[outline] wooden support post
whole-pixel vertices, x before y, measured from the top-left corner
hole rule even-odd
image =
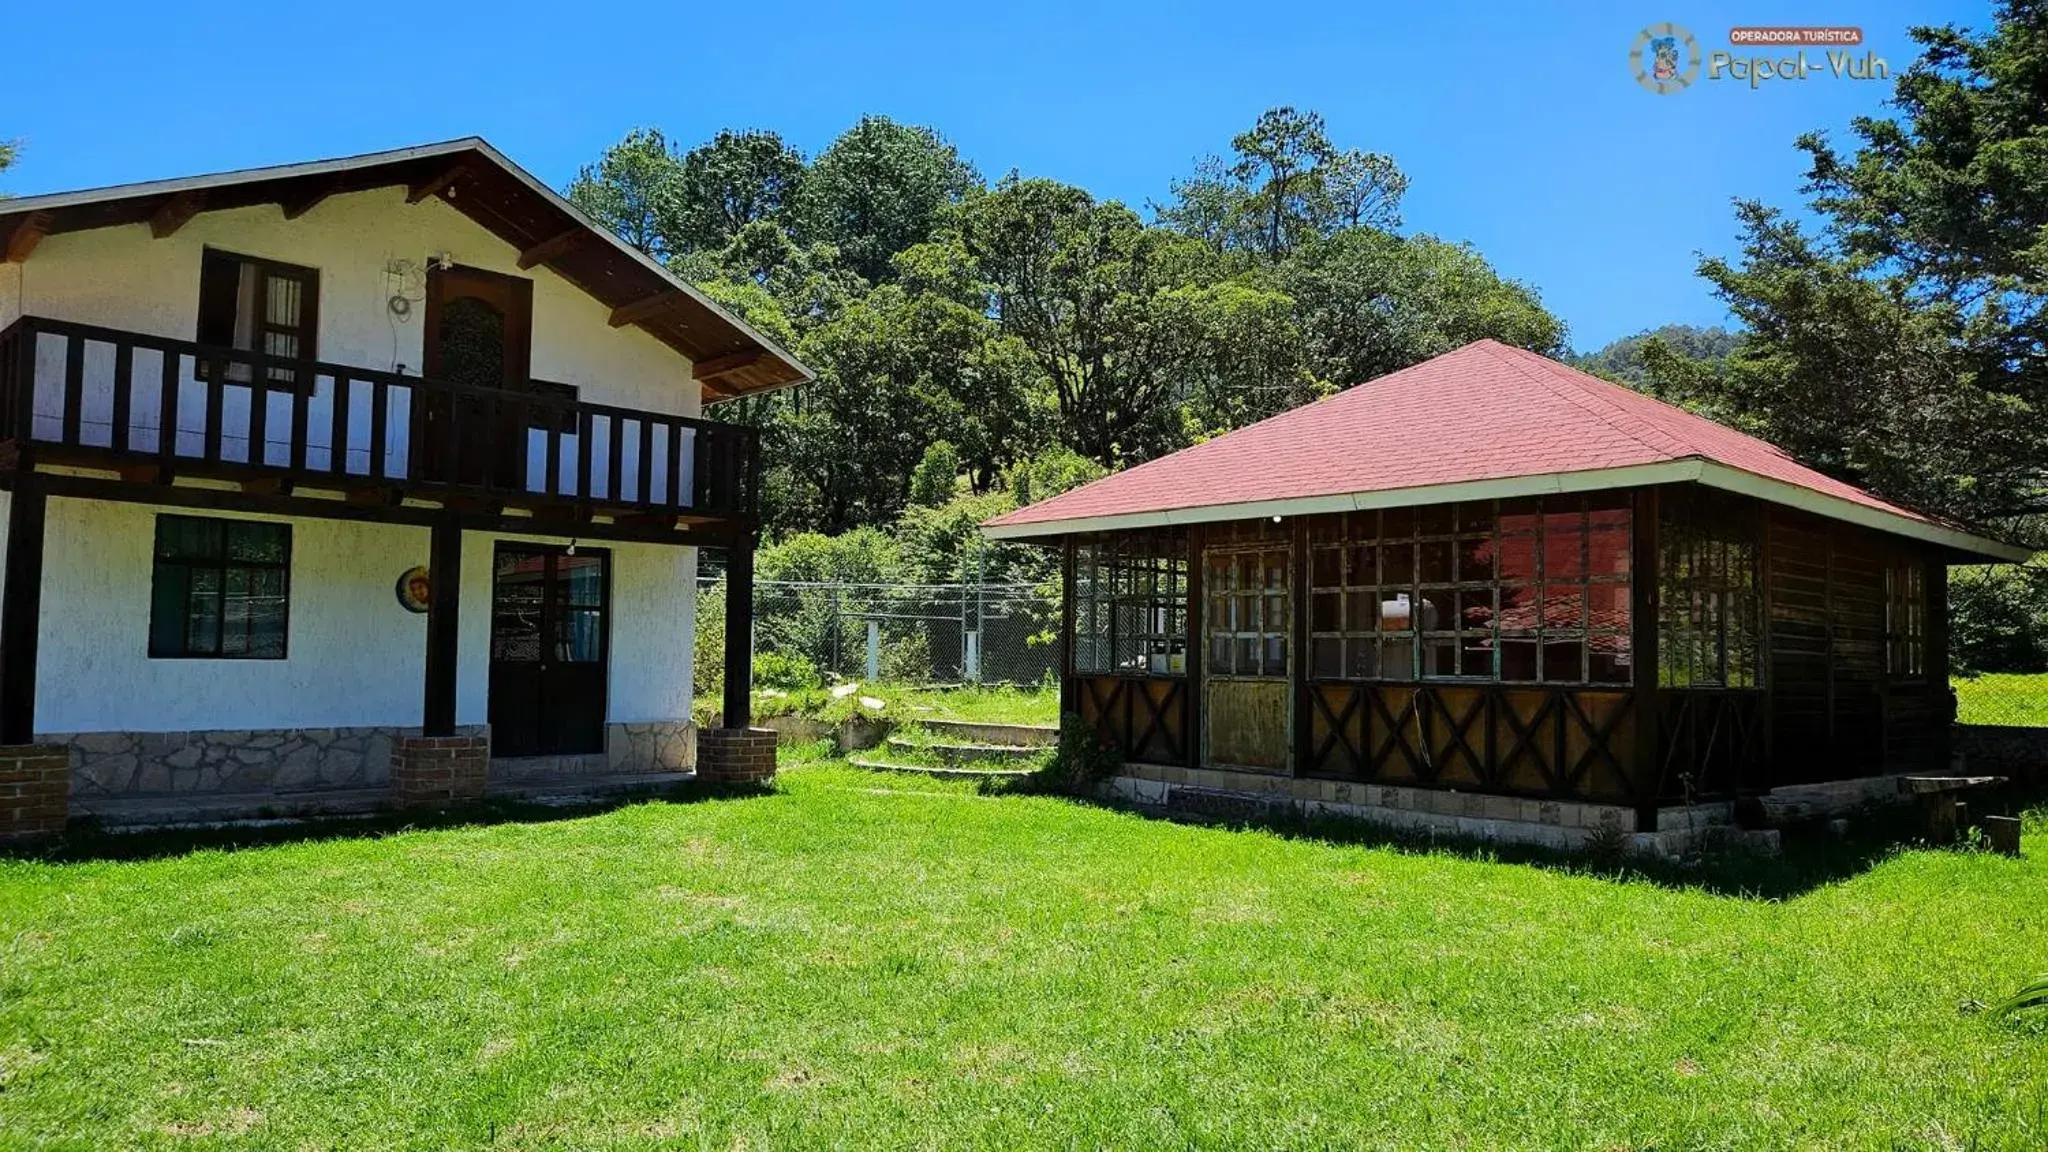
[[[1988,849],[2000,854],[2015,857],[2021,856],[2021,834],[2022,822],[2019,817],[2009,816],[1987,815],[1982,819]]]
[[[0,585],[0,745],[26,745],[34,742],[37,664],[47,496],[37,475],[25,472],[18,475],[11,496],[5,552],[4,585]]]
[[[1292,776],[1302,776],[1308,771],[1312,754],[1309,645],[1311,632],[1310,599],[1310,519],[1304,515],[1291,520],[1291,565],[1289,662],[1291,714],[1290,726],[1291,738],[1290,760]]]
[[[1202,670],[1206,655],[1204,632],[1206,608],[1203,587],[1205,572],[1203,549],[1206,533],[1204,524],[1196,524],[1189,527],[1187,537],[1186,668],[1185,695],[1187,700],[1186,719],[1186,766],[1191,769],[1203,767],[1204,723],[1203,679]]]
[[[1062,538],[1061,621],[1059,632],[1059,652],[1060,686],[1059,709],[1061,718],[1078,710],[1078,687],[1075,664],[1077,611],[1076,606],[1077,549],[1074,537],[1070,535]]]
[[[740,525],[733,530],[728,551],[726,575],[726,610],[722,726],[727,729],[744,730],[751,726],[751,690],[755,529],[750,525]]]
[[[427,633],[422,734],[429,737],[446,737],[455,735],[462,537],[459,519],[450,513],[437,520],[431,528]]]
[[[1655,831],[1658,794],[1661,789],[1664,750],[1659,734],[1658,686],[1660,665],[1659,640],[1659,490],[1643,487],[1635,492],[1631,518],[1633,543],[1631,563],[1631,707],[1635,728],[1627,774],[1637,801],[1637,831]]]

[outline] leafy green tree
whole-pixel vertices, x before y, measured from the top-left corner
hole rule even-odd
[[[804,159],[773,131],[719,131],[712,141],[691,150],[682,157],[676,180],[676,244],[684,251],[722,250],[746,227],[757,222],[784,222],[794,213],[805,172]]]
[[[817,157],[806,180],[803,204],[803,232],[809,239],[836,247],[847,268],[871,283],[882,283],[892,276],[891,258],[931,236],[942,211],[981,183],[978,175],[951,145],[930,128],[899,124],[883,116],[865,116]]]
[[[1323,206],[1328,221],[1326,232],[1341,228],[1368,228],[1392,230],[1401,225],[1400,205],[1408,186],[1408,177],[1399,170],[1392,158],[1383,154],[1352,150],[1338,154],[1322,166]]]
[[[1063,446],[1055,446],[1012,465],[1005,473],[1005,481],[1016,506],[1021,507],[1047,499],[1102,477],[1108,473],[1102,465]]]
[[[949,441],[937,440],[926,446],[924,453],[912,474],[909,498],[911,504],[935,508],[946,503],[955,495],[960,469],[960,461],[957,449]]]
[[[585,166],[567,188],[567,199],[637,249],[659,259],[681,250],[680,193],[682,162],[658,129],[635,128],[619,143],[607,149],[595,164]]]
[[[1372,229],[1346,229],[1300,250],[1279,272],[1282,285],[1297,306],[1296,320],[1306,335],[1311,367],[1316,376],[1345,388],[1419,362],[1478,339],[1490,338],[1552,356],[1561,352],[1566,328],[1527,286],[1500,277],[1473,248],[1423,236],[1406,238]]]
[[[1156,208],[1160,222],[1185,234],[1204,239],[1219,250],[1256,253],[1272,263],[1304,244],[1344,228],[1392,229],[1400,224],[1400,204],[1409,183],[1389,156],[1353,150],[1340,152],[1331,142],[1321,115],[1281,106],[1264,112],[1251,129],[1233,138],[1231,159],[1205,158],[1192,177],[1172,184],[1173,204]]]

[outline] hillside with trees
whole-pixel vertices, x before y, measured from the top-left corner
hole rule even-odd
[[[993,511],[1016,497],[1014,476],[1126,467],[1486,336],[1553,355],[1563,351],[1565,330],[1530,288],[1502,277],[1472,247],[1399,231],[1407,179],[1390,156],[1337,147],[1319,115],[1278,107],[1229,142],[1228,152],[1200,161],[1145,212],[1056,180],[1010,173],[988,180],[934,129],[865,116],[815,157],[805,157],[768,130],[725,131],[685,149],[652,128],[633,132],[582,171],[567,191],[582,208],[781,342],[819,373],[810,386],[722,406],[719,418],[760,426],[767,452],[766,517],[770,537],[892,526],[911,508],[938,506],[957,489]]]

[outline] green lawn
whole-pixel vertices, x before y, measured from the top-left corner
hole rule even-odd
[[[2048,674],[1986,674],[1972,678],[1958,678],[1952,681],[1957,694],[1959,722],[1969,724],[2048,726]]]
[[[845,1147],[2041,1148],[2048,1140],[2048,1029],[1963,1010],[2048,969],[2048,827],[2031,822],[2023,861],[1955,852],[1907,851],[1780,902],[1529,865],[1165,823],[1049,798],[977,796],[971,787],[816,764],[786,771],[776,794],[623,807],[602,814],[206,851],[171,851],[152,859],[0,863],[0,1148],[730,1148]]]
[[[896,715],[909,720],[933,719],[969,721],[985,723],[1055,726],[1059,721],[1058,685],[1047,684],[1028,688],[1020,688],[1004,685],[972,686],[944,689],[908,689],[901,692]]]

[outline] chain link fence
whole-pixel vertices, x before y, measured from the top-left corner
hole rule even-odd
[[[1028,584],[939,584],[755,582],[754,638],[758,678],[763,660],[801,660],[828,677],[922,685],[988,684],[1035,685],[1056,674],[1059,601],[1054,589]],[[697,607],[700,637],[723,636],[724,591],[717,577],[700,577]]]

